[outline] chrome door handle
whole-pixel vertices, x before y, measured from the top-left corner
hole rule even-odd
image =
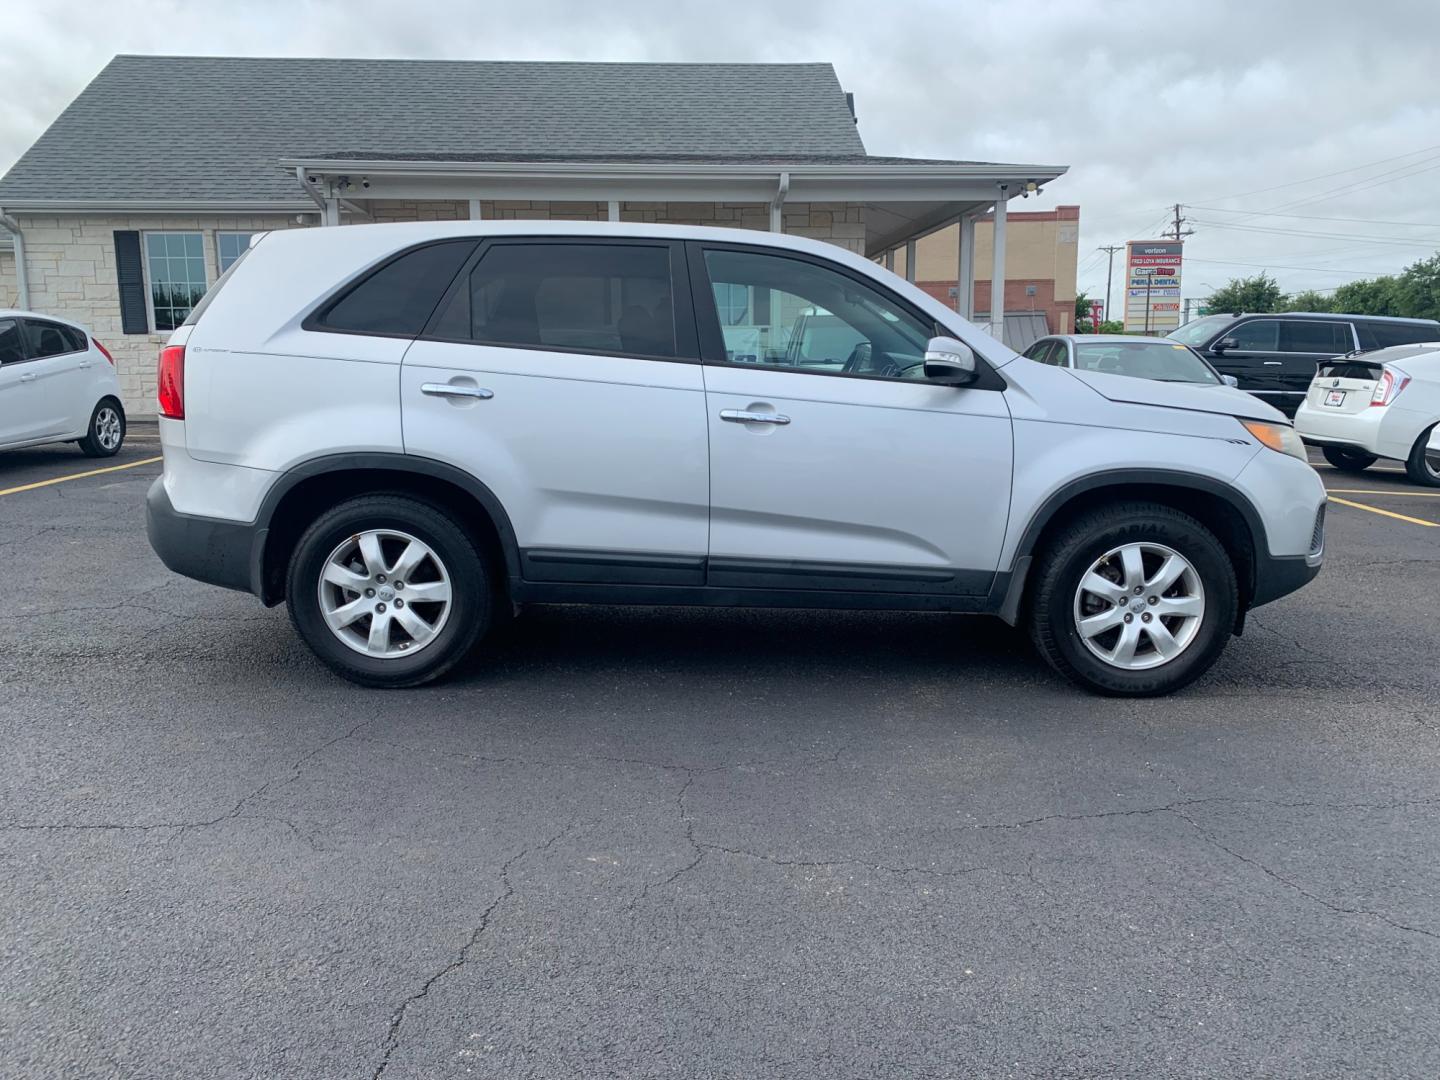
[[[1264,361],[1262,366],[1282,366],[1283,362],[1279,361]]]
[[[21,375],[19,381],[22,382],[28,382],[36,380],[39,374],[31,372],[33,373],[26,373]]]
[[[725,409],[720,411],[719,415],[722,420],[738,423],[760,423],[778,425],[786,425],[791,422],[789,417],[781,414],[732,409]]]
[[[447,383],[423,383],[420,388],[423,394],[434,396],[451,397],[460,397],[487,400],[493,398],[493,391],[485,388]]]

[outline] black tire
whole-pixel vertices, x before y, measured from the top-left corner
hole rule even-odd
[[[436,506],[407,496],[387,493],[360,497],[342,503],[323,513],[302,535],[291,556],[287,579],[287,602],[293,626],[319,659],[342,677],[365,686],[384,688],[412,687],[437,679],[463,659],[490,627],[495,606],[495,592],[491,569],[470,534]],[[424,542],[443,565],[451,584],[451,608],[440,632],[411,655],[388,657],[366,655],[346,645],[326,623],[319,594],[320,576],[331,553],[348,538],[370,529],[398,530]]]
[[[1223,650],[1235,626],[1239,598],[1235,570],[1223,546],[1207,528],[1191,516],[1164,505],[1136,502],[1107,506],[1074,520],[1053,538],[1037,560],[1029,604],[1029,630],[1039,653],[1060,673],[1090,691],[1109,696],[1139,697],[1165,695],[1186,686],[1210,668]],[[1193,637],[1178,657],[1154,667],[1136,671],[1115,667],[1094,655],[1085,645],[1075,620],[1076,594],[1082,578],[1104,554],[1127,543],[1161,544],[1184,557],[1193,567],[1204,590],[1204,609]]]
[[[1432,487],[1440,487],[1440,452],[1431,452],[1427,459],[1427,445],[1438,425],[1430,425],[1417,439],[1406,462],[1407,477],[1414,483]]]
[[[123,447],[126,431],[126,421],[123,405],[112,396],[101,400],[94,408],[85,436],[76,442],[86,456],[99,458],[114,456]]]
[[[1327,462],[1339,471],[1355,473],[1361,472],[1368,468],[1378,460],[1377,456],[1351,447],[1335,446],[1323,446],[1322,453]]]

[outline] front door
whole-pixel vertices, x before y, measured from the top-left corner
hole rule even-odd
[[[681,246],[665,241],[504,238],[486,241],[455,281],[424,333],[404,354],[400,384],[405,450],[461,467],[490,488],[509,515],[521,552],[522,574],[527,581],[602,584],[703,585],[709,486],[704,394]]]
[[[947,387],[924,381],[923,357],[934,323],[859,271],[806,255],[732,245],[691,244],[690,248],[706,376],[706,407],[710,446],[710,585],[804,592],[867,593],[878,599],[929,596],[937,607],[960,606],[990,590],[1006,527],[1012,468],[1010,419],[1003,394],[993,389]],[[805,327],[825,327],[815,334],[797,346],[794,334]]]

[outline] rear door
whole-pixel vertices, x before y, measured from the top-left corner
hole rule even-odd
[[[503,237],[486,241],[454,282],[425,331],[404,356],[400,385],[405,450],[459,466],[489,487],[512,519],[526,581],[602,584],[702,585],[708,537],[709,476],[704,394],[682,246],[665,240]]]
[[[90,398],[91,369],[94,361],[84,334],[74,328],[49,320],[21,319],[27,335],[34,376],[30,406],[37,411],[47,434],[79,433],[88,423],[90,410],[95,403]]]
[[[1350,323],[1337,320],[1295,320],[1280,320],[1281,388],[1292,399],[1291,410],[1307,392],[1322,361],[1354,351],[1359,347]]]
[[[1234,344],[1222,351],[1215,351],[1215,344],[1206,356],[1221,373],[1236,376],[1240,388],[1272,401],[1284,388],[1282,373],[1285,361],[1280,348],[1280,320],[1260,318],[1241,321],[1227,328],[1218,341],[1229,341]]]

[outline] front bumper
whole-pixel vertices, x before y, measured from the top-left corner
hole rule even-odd
[[[150,486],[146,501],[146,525],[150,544],[163,563],[172,571],[197,580],[230,589],[260,594],[259,553],[263,550],[264,530],[253,524],[181,514],[174,509],[161,476]]]

